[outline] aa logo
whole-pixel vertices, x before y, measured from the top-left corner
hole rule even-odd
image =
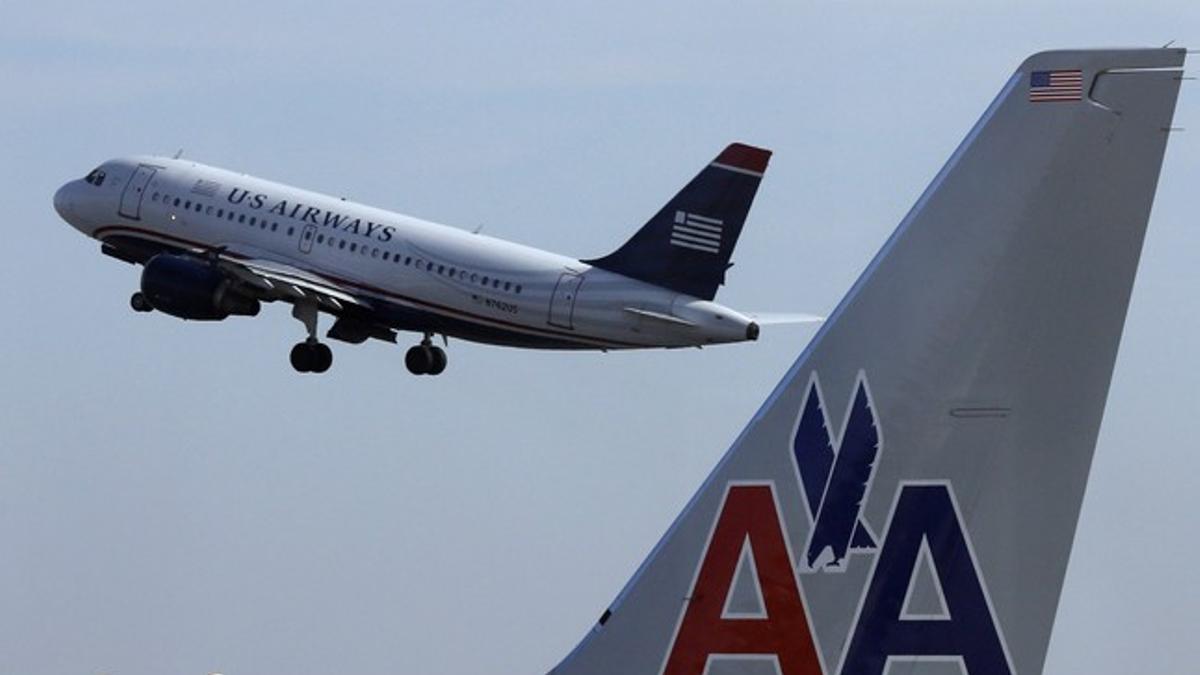
[[[751,660],[769,662],[781,675],[884,675],[892,664],[921,661],[952,662],[969,675],[1011,675],[1013,669],[950,482],[916,477],[885,488],[894,495],[881,542],[865,518],[864,508],[874,489],[877,464],[886,456],[881,428],[866,377],[860,373],[839,429],[832,429],[816,375],[812,375],[789,449],[797,471],[788,480],[798,479],[805,502],[794,515],[780,507],[775,481],[729,483],[716,515],[673,640],[664,658],[663,675],[703,675],[714,662]],[[857,606],[842,653],[828,656],[819,649],[813,628],[823,618],[806,605],[801,580],[820,581],[820,577],[800,572],[840,572],[861,555],[871,569],[860,594],[846,598],[838,617]],[[789,539],[785,516],[806,517],[811,525],[798,562]],[[934,599],[919,607],[913,591],[922,577],[933,587],[924,593]],[[836,669],[826,670],[826,656]]]

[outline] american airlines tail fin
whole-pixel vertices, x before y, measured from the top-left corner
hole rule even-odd
[[[604,257],[582,261],[600,268],[706,300],[712,300],[724,279],[732,253],[771,155],[770,151],[734,142],[726,148],[618,250]]]
[[[1184,49],[1048,51],[1023,63],[619,595],[581,643],[552,672],[556,675],[634,674],[709,675],[780,673],[784,675],[1035,674],[1042,671],[1134,278],[1178,91]]]

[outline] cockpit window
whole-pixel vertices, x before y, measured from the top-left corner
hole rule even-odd
[[[87,174],[84,180],[88,183],[97,186],[102,185],[106,176],[105,172],[98,168]]]

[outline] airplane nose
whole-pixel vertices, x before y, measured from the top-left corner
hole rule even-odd
[[[70,194],[72,185],[68,183],[59,188],[54,195],[53,202],[56,212],[65,220],[70,221],[72,215],[73,205],[73,201]]]

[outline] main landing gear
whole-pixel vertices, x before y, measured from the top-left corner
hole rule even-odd
[[[305,341],[294,346],[290,353],[290,361],[294,369],[298,372],[322,373],[328,370],[332,363],[332,353],[330,348],[323,343]]]
[[[405,357],[406,366],[413,375],[438,375],[445,370],[447,363],[447,357],[444,350],[432,344],[430,334],[426,334],[424,338],[420,344],[409,349]]]
[[[293,308],[293,316],[304,324],[308,334],[307,339],[303,342],[296,344],[290,352],[290,361],[294,369],[298,372],[324,373],[330,368],[333,359],[332,352],[328,346],[320,342],[317,337],[317,323],[318,315],[317,306],[310,304],[295,304]]]

